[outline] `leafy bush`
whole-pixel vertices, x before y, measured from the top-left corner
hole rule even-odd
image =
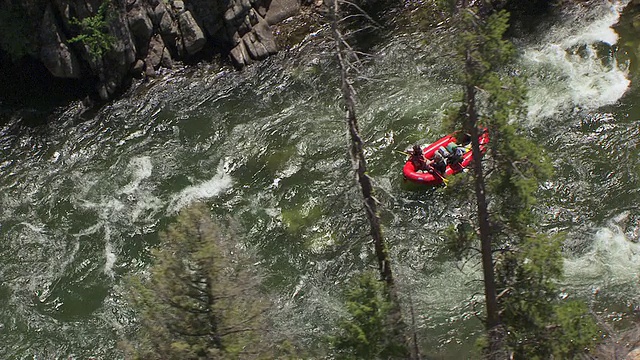
[[[76,18],[72,18],[69,22],[73,25],[79,26],[81,30],[80,34],[74,37],[69,40],[69,43],[80,42],[88,47],[90,55],[95,59],[102,57],[104,53],[112,48],[116,39],[107,32],[107,11],[110,5],[105,1],[100,7],[96,15],[79,20]]]

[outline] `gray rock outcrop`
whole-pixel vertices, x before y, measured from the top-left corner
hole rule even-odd
[[[78,21],[89,17],[100,18],[99,10],[104,0],[52,0],[44,13],[40,33],[40,59],[54,76],[68,78],[92,77],[98,79],[96,90],[102,99],[109,98],[133,76],[153,76],[160,67],[170,68],[175,61],[186,60],[199,54],[207,47],[209,53],[225,53],[236,67],[241,68],[278,52],[271,26],[299,12],[300,6],[299,0],[109,0],[106,14],[101,18],[106,26],[96,30],[110,39],[109,46],[96,54],[95,49],[81,41],[70,43],[69,39],[87,33],[78,25]]]
[[[271,0],[270,6],[268,8],[265,19],[269,25],[274,25],[288,18],[297,14],[300,10],[300,3],[296,0]]]
[[[190,11],[184,11],[178,15],[178,21],[180,30],[181,30],[184,47],[187,53],[191,55],[198,53],[204,46],[206,42],[204,34],[191,14]]]
[[[81,78],[81,70],[80,63],[75,55],[70,49],[67,43],[67,39],[60,30],[56,22],[51,5],[48,5],[45,12],[40,35],[41,41],[43,45],[40,49],[40,59],[47,69],[55,76],[61,78]]]

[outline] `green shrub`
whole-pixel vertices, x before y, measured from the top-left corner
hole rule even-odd
[[[79,20],[76,18],[72,18],[69,22],[73,25],[79,26],[81,30],[80,34],[74,37],[69,40],[69,43],[80,42],[89,48],[89,54],[95,59],[102,57],[104,53],[112,48],[116,39],[108,33],[107,22],[107,12],[109,7],[109,3],[105,1],[100,7],[96,15]]]

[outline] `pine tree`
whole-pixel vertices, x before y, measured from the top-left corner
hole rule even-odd
[[[479,159],[478,128],[487,128],[491,137],[487,162],[474,161],[475,200],[477,208],[476,219],[481,248],[485,290],[487,341],[484,354],[489,358],[501,358],[512,355],[519,359],[548,358],[552,355],[566,358],[584,350],[595,338],[596,328],[584,305],[578,302],[561,302],[555,284],[562,274],[561,240],[535,233],[535,225],[540,219],[535,213],[536,195],[539,185],[551,176],[552,168],[542,149],[529,139],[518,125],[524,114],[525,89],[523,80],[506,70],[515,53],[513,45],[502,37],[508,27],[509,14],[505,11],[495,12],[488,6],[482,8],[463,4],[456,21],[461,37],[458,47],[458,58],[463,69],[461,79],[464,91],[461,110],[452,116],[453,123],[472,135],[474,159]],[[458,241],[472,239],[473,234],[459,233]],[[459,243],[453,247],[460,249]]]
[[[126,351],[135,359],[223,359],[270,358],[269,347],[264,341],[267,328],[265,312],[270,304],[260,292],[260,277],[249,259],[235,241],[214,223],[206,207],[199,205],[182,211],[174,224],[161,234],[162,243],[160,250],[153,252],[156,259],[150,270],[148,277],[135,277],[130,280],[132,306],[139,312],[139,328],[134,337],[127,342]]]
[[[408,357],[404,343],[396,343],[392,328],[388,323],[389,313],[393,310],[384,293],[384,283],[377,280],[374,274],[367,272],[355,279],[347,291],[346,298],[346,304],[349,317],[339,322],[338,333],[331,341],[336,352],[335,357],[339,359],[383,359],[404,358]]]

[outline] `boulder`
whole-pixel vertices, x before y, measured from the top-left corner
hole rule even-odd
[[[270,55],[276,54],[278,50],[272,31],[266,20],[261,17],[256,13],[257,23],[252,27],[252,32],[255,36],[256,41],[261,44],[267,56],[259,57],[260,60]]]
[[[155,70],[159,67],[162,61],[163,55],[165,48],[165,46],[161,36],[160,35],[156,35],[151,38],[148,47],[148,53],[145,59],[145,63],[149,66],[153,67]]]
[[[145,64],[145,68],[144,75],[147,77],[155,77],[156,75],[156,73],[154,67],[148,64]]]
[[[278,23],[286,19],[299,13],[300,9],[300,2],[297,0],[272,0],[267,11],[265,19],[269,25],[273,25]]]
[[[182,36],[184,47],[188,54],[192,55],[200,51],[204,47],[206,40],[203,32],[189,11],[187,10],[179,14],[178,20],[180,29]]]
[[[177,0],[173,1],[173,6],[176,12],[178,13],[182,13],[185,9],[185,5],[183,1],[181,0]]]
[[[225,22],[230,25],[239,25],[243,20],[245,16],[251,8],[251,3],[247,0],[233,0],[228,7],[223,17]]]
[[[147,14],[146,10],[138,6],[134,6],[127,14],[127,18],[130,31],[138,47],[144,47],[140,45],[147,43],[151,37],[153,33],[153,24],[151,20]]]
[[[54,16],[52,6],[48,5],[45,11],[40,34],[41,45],[40,52],[40,58],[43,63],[50,73],[59,78],[81,78],[81,67],[76,55],[72,52],[67,44],[67,39],[60,30]]]
[[[135,62],[137,50],[130,30],[127,26],[127,19],[125,14],[118,12],[116,16],[111,16],[109,24],[109,33],[116,39],[110,52],[108,53],[114,54],[110,58],[115,60],[118,67],[116,71],[121,74],[125,74],[130,66]]]
[[[194,17],[208,38],[217,39],[219,38],[219,34],[223,28],[225,24],[222,18],[227,8],[227,3],[232,4],[232,1],[227,1],[223,2],[219,1],[203,0],[189,0],[188,7]]]
[[[144,74],[145,62],[142,60],[140,59],[136,60],[136,61],[132,67],[131,71],[132,75],[133,76],[137,78],[142,76],[143,72]]]
[[[159,22],[158,27],[161,34],[168,34],[176,32],[175,26],[174,25],[173,20],[168,12],[164,12],[161,16]]]
[[[251,64],[253,62],[249,55],[247,50],[243,42],[241,42],[230,51],[230,57],[235,67],[240,69],[247,65]]]
[[[265,20],[256,11],[252,9],[249,17],[257,22],[253,26],[250,31],[243,35],[240,42],[233,48],[230,54],[231,59],[236,67],[241,68],[251,63],[255,60],[262,60],[273,54],[277,53],[277,46],[270,27]]]

